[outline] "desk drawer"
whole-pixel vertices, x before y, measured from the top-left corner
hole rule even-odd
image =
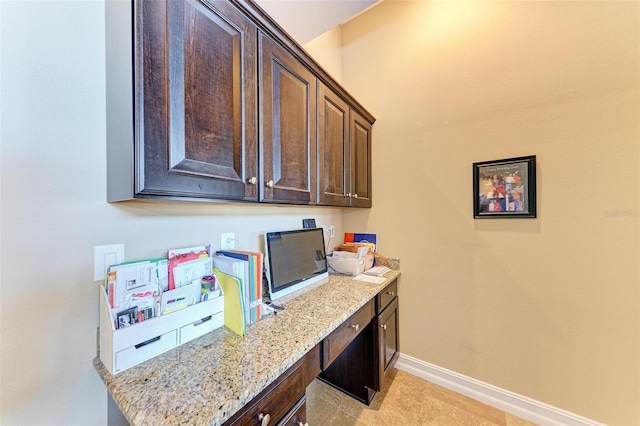
[[[224,312],[219,312],[217,313],[206,316],[180,328],[180,333],[179,340],[181,344],[187,342],[203,335],[215,329],[224,325]]]
[[[298,400],[304,397],[306,387],[304,383],[305,379],[304,362],[304,358],[296,363],[273,383],[266,388],[254,401],[253,403],[236,418],[235,416],[224,424],[243,425],[261,425],[264,418],[269,415],[270,420],[268,424],[274,425],[288,413]]]
[[[306,415],[306,396],[303,396],[296,404],[286,416],[278,424],[278,426],[298,426],[302,425],[307,424]]]
[[[359,334],[370,322],[374,315],[374,303],[371,299],[366,305],[353,315],[327,337],[323,341],[323,370],[327,368]]]
[[[169,350],[177,345],[177,330],[174,329],[168,332],[120,351],[115,354],[115,373],[124,370],[143,361],[150,359]]]
[[[397,285],[397,280],[395,280],[382,290],[376,297],[377,306],[376,307],[376,314],[380,314],[398,294]]]

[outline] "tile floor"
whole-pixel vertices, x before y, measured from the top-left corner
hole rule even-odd
[[[338,425],[343,426],[365,426],[436,425],[533,426],[532,423],[404,372],[393,369],[382,391],[376,394],[370,406],[361,403],[326,384],[316,379],[307,389],[307,420],[310,426]]]

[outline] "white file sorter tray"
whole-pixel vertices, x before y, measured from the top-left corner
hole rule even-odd
[[[373,263],[373,255],[367,255],[361,258],[342,257],[332,256],[327,256],[327,260],[330,267],[335,271],[343,274],[355,276],[372,267]]]
[[[224,325],[224,298],[222,294],[218,297],[192,305],[178,311],[147,320],[122,329],[116,329],[110,313],[108,297],[102,284],[100,288],[100,301],[99,356],[101,361],[112,375],[116,374],[220,327]]]

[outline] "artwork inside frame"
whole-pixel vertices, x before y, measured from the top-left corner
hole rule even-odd
[[[473,163],[474,218],[536,218],[536,156],[530,156],[482,162]]]

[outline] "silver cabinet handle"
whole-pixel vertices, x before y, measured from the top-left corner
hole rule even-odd
[[[359,324],[353,324],[349,326],[354,329],[356,330],[354,331],[358,331],[359,329]]]
[[[352,194],[350,193],[349,192],[346,196],[350,198],[352,197]]]
[[[387,325],[385,324],[379,326],[381,327],[381,328],[386,331],[387,327]]]
[[[393,291],[388,291],[387,294],[393,296],[395,295],[395,292]]]
[[[252,178],[248,179],[248,183],[252,185],[255,185],[257,182],[257,178],[255,177],[250,177]]]
[[[358,194],[354,194],[353,197],[357,199],[358,198]]]
[[[274,182],[273,180],[269,180],[266,184],[267,187],[272,188],[274,187]]]
[[[298,422],[298,426],[309,426],[308,422],[304,422],[304,423],[300,421]]]
[[[270,416],[267,412],[267,414],[260,413],[258,416],[258,420],[261,421],[261,426],[268,426],[270,422]]]

